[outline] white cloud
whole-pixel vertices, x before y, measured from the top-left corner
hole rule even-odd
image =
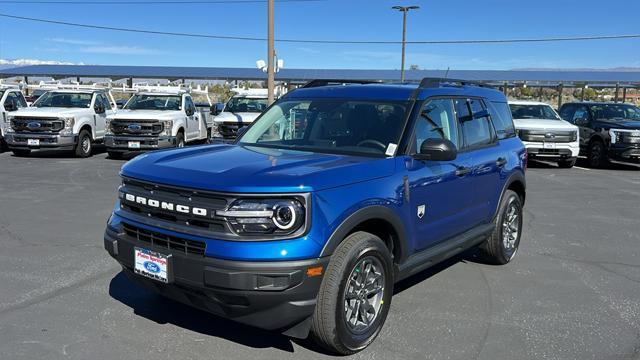
[[[75,45],[84,45],[82,46],[96,45],[100,44],[99,42],[86,40],[79,39],[59,38],[45,38],[44,40],[46,41],[64,44]]]
[[[136,46],[108,46],[92,46],[85,48],[79,50],[84,53],[103,54],[126,55],[142,55],[159,54],[163,53],[160,50],[140,47]]]
[[[0,65],[13,65],[17,66],[40,65],[85,65],[82,63],[76,63],[59,61],[51,60],[27,59],[0,59]]]

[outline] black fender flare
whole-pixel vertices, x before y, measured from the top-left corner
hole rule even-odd
[[[330,256],[351,231],[360,224],[368,220],[378,219],[386,221],[391,224],[396,233],[398,238],[396,243],[394,243],[395,251],[399,258],[393,260],[397,263],[401,263],[407,256],[408,236],[404,228],[404,224],[396,213],[388,208],[380,205],[374,205],[360,209],[347,217],[336,229],[329,238],[325,244],[319,257]]]
[[[523,171],[514,171],[507,179],[504,186],[502,190],[492,219],[495,220],[498,214],[502,200],[506,191],[510,188],[513,183],[517,182],[521,182],[523,186],[525,194],[526,194],[526,179]],[[522,199],[522,206],[524,206],[526,195]]]

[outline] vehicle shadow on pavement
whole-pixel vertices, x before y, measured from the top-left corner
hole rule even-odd
[[[35,150],[30,153],[26,158],[50,158],[57,159],[68,158],[70,159],[77,158],[72,150]],[[92,156],[97,156],[106,153],[106,147],[97,144],[93,145]],[[11,154],[12,157],[20,158],[21,157]],[[9,149],[7,152],[11,152]]]
[[[240,324],[162,297],[151,290],[145,288],[129,280],[124,273],[120,271],[111,281],[109,287],[109,293],[112,298],[133,309],[135,314],[160,324],[170,324],[208,336],[223,338],[236,343],[254,348],[274,348],[288,352],[295,352],[290,338],[275,332],[271,332]]]

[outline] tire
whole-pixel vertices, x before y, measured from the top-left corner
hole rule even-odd
[[[522,232],[523,216],[522,205],[520,197],[513,190],[507,190],[504,195],[500,205],[498,216],[496,217],[494,230],[485,242],[484,247],[488,262],[498,265],[503,265],[509,263],[516,255],[520,242]],[[517,218],[508,219],[513,215],[517,215]],[[504,240],[509,235],[509,240]]]
[[[13,149],[12,152],[16,157],[26,157],[30,155],[31,151],[32,150],[26,149]]]
[[[357,232],[348,236],[338,247],[334,253],[325,274],[318,294],[316,306],[312,319],[312,334],[316,341],[324,348],[332,352],[344,355],[353,354],[367,347],[378,335],[386,319],[390,307],[393,290],[393,263],[387,247],[377,236],[364,232]],[[360,279],[360,283],[373,282],[368,291],[376,291],[366,295],[367,287],[359,287],[357,281],[361,276],[357,274],[364,274],[366,281]],[[363,315],[358,304],[364,304],[368,308]],[[347,301],[351,303],[350,312],[347,312]],[[364,324],[365,318],[370,324]],[[353,308],[357,309],[354,317]]]
[[[588,162],[590,167],[595,168],[600,168],[604,167],[607,163],[607,157],[604,146],[603,142],[599,140],[593,140],[589,145],[587,156]]]
[[[185,146],[185,142],[184,135],[182,132],[178,132],[177,136],[176,137],[176,146],[177,148],[181,148]]]
[[[86,130],[82,130],[78,137],[78,142],[75,149],[75,153],[76,157],[82,158],[86,158],[92,156],[92,143],[91,134]]]
[[[114,151],[108,151],[108,156],[110,159],[119,160],[123,158],[123,154],[122,152]]]
[[[558,161],[558,166],[561,168],[572,168],[576,163],[577,159],[573,158],[573,159],[562,160]]]

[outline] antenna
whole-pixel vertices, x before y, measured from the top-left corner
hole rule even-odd
[[[450,67],[448,67],[445,73],[444,79],[446,80],[448,78],[449,70],[450,72]]]

